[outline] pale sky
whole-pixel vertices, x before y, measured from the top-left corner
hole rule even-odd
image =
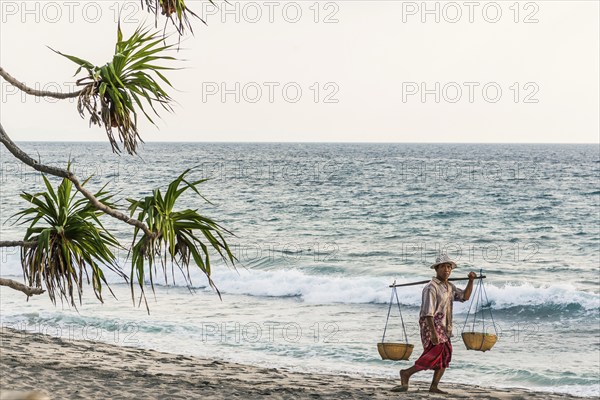
[[[174,114],[164,114],[158,129],[145,122],[140,126],[145,141],[332,141],[410,142],[599,142],[599,1],[497,1],[451,2],[421,1],[231,1],[219,11],[202,1],[188,1],[190,8],[207,19],[208,27],[195,20],[195,36],[185,37],[179,56],[185,69],[168,73],[178,91],[170,91],[177,103]],[[121,12],[125,36],[131,33],[143,19],[152,24],[154,19],[141,10],[139,1],[20,1],[0,0],[0,65],[17,78],[35,87],[71,92],[76,65],[50,51],[47,46],[101,65],[111,59],[116,34],[117,4],[124,7]],[[54,101],[25,96],[0,79],[1,122],[13,140],[90,141],[105,140],[104,130],[79,117],[74,101]]]

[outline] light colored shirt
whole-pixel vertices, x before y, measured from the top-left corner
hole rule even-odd
[[[422,302],[420,312],[420,317],[433,316],[439,313],[443,314],[445,318],[440,321],[446,332],[449,338],[452,336],[452,317],[453,301],[459,301],[464,302],[464,291],[449,282],[445,284],[435,276],[424,288],[422,294]]]

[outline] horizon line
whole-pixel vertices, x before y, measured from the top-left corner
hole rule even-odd
[[[509,145],[534,144],[538,145],[553,144],[578,145],[600,145],[600,142],[430,142],[408,141],[397,142],[379,141],[188,141],[184,140],[178,141],[149,140],[141,143],[139,145],[161,143],[165,144],[186,143],[223,144],[315,144],[468,144],[485,145],[504,144]],[[108,141],[94,140],[14,140],[18,143],[109,143]]]

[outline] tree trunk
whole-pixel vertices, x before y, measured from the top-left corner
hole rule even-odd
[[[87,191],[72,172],[65,169],[44,165],[31,157],[18,147],[10,138],[5,131],[0,122],[0,142],[18,159],[27,165],[38,171],[60,177],[68,179],[72,182],[80,193],[89,200],[93,207],[112,217],[139,228],[151,238],[157,237],[157,234],[152,232],[143,222],[139,221],[109,207],[99,201],[91,192]]]
[[[37,295],[41,294],[46,291],[41,288],[36,288],[27,286],[16,281],[10,279],[0,278],[0,286],[6,286],[18,291],[21,291],[29,297],[33,295]]]
[[[78,97],[81,91],[66,93],[59,93],[47,91],[44,91],[33,89],[27,86],[13,77],[0,66],[0,76],[12,85],[16,87],[27,94],[39,97],[49,97],[59,99],[64,99]]]

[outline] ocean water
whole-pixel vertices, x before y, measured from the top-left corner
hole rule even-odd
[[[149,296],[150,313],[132,301],[128,285],[109,275],[117,299],[106,296],[104,305],[97,302],[89,289],[77,311],[59,303],[56,307],[43,295],[26,301],[20,293],[0,288],[1,325],[73,339],[87,339],[301,371],[397,377],[398,369],[411,365],[421,352],[417,320],[422,286],[401,287],[398,292],[409,341],[416,346],[410,362],[382,361],[375,348],[384,333],[391,283],[430,279],[432,272],[428,267],[441,250],[459,263],[452,277],[465,277],[470,270],[482,271],[495,326],[486,318],[486,331],[499,334],[499,341],[490,352],[466,351],[460,336],[470,303],[455,303],[453,361],[442,380],[500,387],[520,387],[594,397],[600,394],[600,151],[598,145],[423,144],[146,143],[138,157],[112,155],[108,143],[20,143],[25,150],[48,164],[64,166],[70,158],[75,172],[82,177],[93,175],[88,186],[95,189],[107,183],[124,210],[126,197],[141,197],[155,187],[163,187],[184,169],[194,167],[193,178],[212,178],[200,186],[211,205],[192,195],[183,199],[182,206],[197,208],[235,233],[229,240],[239,261],[235,270],[216,262],[213,278],[223,296],[220,300],[202,275],[192,270],[193,288],[187,288],[180,274],[157,286],[154,296]],[[19,192],[42,190],[41,176],[14,160],[3,147],[0,151],[0,240],[20,239],[25,229],[9,217],[26,204],[18,196]],[[18,251],[14,249],[1,249],[0,276],[22,280]],[[394,307],[385,340],[403,340],[400,319]],[[126,244],[130,238],[130,229],[107,218],[105,223]],[[128,269],[125,251],[118,253],[124,270]],[[432,373],[421,372],[414,379],[429,380]]]

